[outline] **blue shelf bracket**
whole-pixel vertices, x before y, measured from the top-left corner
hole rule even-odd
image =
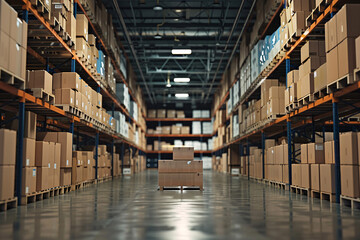
[[[73,14],[76,20],[77,14],[77,3],[78,2],[74,1],[73,12]]]
[[[74,58],[72,58],[71,61],[71,72],[76,72],[76,62]]]
[[[96,131],[95,142],[95,157],[94,155],[95,163],[95,179],[98,179],[98,153],[99,137],[99,133],[100,132]]]
[[[16,195],[18,199],[18,203],[20,206],[21,201],[22,193],[21,195],[22,183],[22,178],[23,158],[23,144],[24,132],[25,112],[25,98],[20,99],[19,108],[18,124],[17,139],[17,145],[16,166],[16,179],[15,183],[16,187]]]
[[[264,132],[262,130],[261,134],[262,146],[262,178],[265,179],[265,141],[266,137]]]
[[[291,187],[292,183],[292,134],[291,123],[290,119],[287,119],[287,132],[288,150],[288,176],[289,184]]]
[[[339,145],[339,122],[338,105],[338,101],[337,99],[333,99],[332,107],[333,113],[333,131],[334,147],[335,167],[335,187],[336,199],[336,203],[340,202],[341,187],[340,168],[340,157],[339,150],[340,152]]]
[[[287,88],[289,87],[288,82],[287,76],[290,71],[291,67],[290,58],[288,57],[287,56],[285,60],[286,66],[286,88]]]

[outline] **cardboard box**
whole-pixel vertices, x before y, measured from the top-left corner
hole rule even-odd
[[[193,160],[194,158],[194,148],[192,147],[187,147],[183,146],[179,147],[177,146],[173,148],[173,160]]]
[[[302,47],[301,48],[301,63],[303,63],[311,57],[324,57],[326,56],[325,47],[325,41],[319,40],[310,40],[306,42],[306,44]]]
[[[147,117],[150,118],[156,118],[156,110],[148,110],[148,114]]]
[[[182,126],[181,129],[181,134],[190,134],[190,127],[188,126]]]
[[[298,80],[296,83],[292,83],[289,88],[289,101],[290,103],[297,102],[297,84]]]
[[[321,191],[327,193],[335,193],[335,165],[333,164],[320,164],[320,177]]]
[[[72,144],[73,140],[72,138],[72,134],[67,132],[58,132],[57,135],[57,142],[61,144],[61,153],[60,166],[61,168],[72,167]]]
[[[339,73],[339,78],[340,78],[348,74],[353,74],[356,64],[355,40],[354,38],[353,38],[345,38],[338,46],[338,61],[339,67],[338,65]]]
[[[50,170],[50,168],[46,166],[47,167],[37,167],[36,170],[36,192],[48,189],[51,187],[50,184],[53,184],[49,182]]]
[[[73,89],[79,91],[81,90],[81,81],[82,81],[79,75],[75,72],[62,72],[60,73],[55,73],[53,76],[53,89],[55,90],[61,88],[65,89],[68,88]]]
[[[36,167],[26,167],[22,169],[22,189],[21,194],[23,195],[27,195],[36,192]]]
[[[304,77],[308,74],[313,72],[326,62],[326,57],[318,57],[314,56],[307,59],[303,64],[299,66],[299,77],[300,79]]]
[[[7,129],[0,129],[0,166],[7,165],[15,165],[16,161],[16,131],[11,130]]]
[[[203,174],[201,173],[159,173],[158,180],[159,187],[160,186],[164,186],[168,187],[175,186],[198,186],[202,188],[203,186]]]
[[[30,76],[27,88],[29,89],[36,88],[42,88],[46,93],[51,94],[52,94],[52,75],[46,71],[44,70],[36,70],[34,71],[30,71]]]
[[[311,189],[318,191],[321,191],[320,178],[320,164],[311,164]]]
[[[321,164],[325,162],[324,155],[324,144],[322,143],[309,143],[307,147],[308,149],[308,163],[311,164],[315,164],[313,163],[320,164]]]
[[[172,126],[171,127],[171,134],[180,134],[181,132],[181,126],[178,126],[174,125]]]
[[[294,70],[290,71],[287,75],[287,80],[288,86],[289,86],[294,83],[296,83],[299,79],[299,70]]]
[[[284,155],[283,146],[281,145],[279,145],[274,147],[275,154],[274,161],[275,164],[284,164],[284,157],[283,153]]]
[[[301,186],[302,181],[301,178],[302,177],[301,170],[301,165],[299,164],[292,164],[292,185],[297,186]]]
[[[163,160],[159,160],[158,163],[158,172],[161,173],[202,173],[203,171],[203,162],[201,161],[181,161]]]
[[[158,109],[157,112],[157,118],[166,118],[166,110],[164,109]]]
[[[33,139],[28,138],[24,138],[23,143],[23,167],[34,167],[35,165],[35,149],[36,141]]]
[[[9,45],[10,47],[10,37],[5,32],[1,31],[0,32],[0,52],[3,54],[0,54],[0,67],[4,68],[5,69],[9,69],[10,50]],[[0,17],[2,18],[4,14],[0,13]],[[2,22],[0,20],[0,26]],[[9,24],[5,24],[8,26],[9,26]],[[0,2],[4,2],[6,1],[2,1]],[[1,7],[0,8],[2,11]]]
[[[170,118],[176,118],[176,111],[174,110],[167,110],[167,117]]]
[[[171,127],[169,126],[163,126],[161,129],[161,133],[164,134],[170,134],[171,130]]]
[[[35,113],[28,111],[26,111],[25,114],[24,132],[24,138],[27,138],[36,139],[36,130],[37,116]],[[19,126],[16,126],[16,130],[17,128]],[[16,122],[17,124],[17,121]]]
[[[307,164],[308,162],[308,150],[307,146],[309,145],[306,144],[301,144],[301,163],[303,164]]]
[[[359,166],[357,165],[342,165],[340,166],[341,174],[340,172],[341,180],[341,194],[345,196],[356,198],[360,197],[359,178]]]
[[[281,99],[285,98],[284,97],[285,86],[273,86],[269,88],[269,98],[270,100],[276,98]]]
[[[75,107],[75,91],[72,89],[56,89],[55,92],[55,103],[57,104],[64,105],[68,105],[74,107]]]
[[[50,149],[50,144],[49,142],[41,141],[36,141],[35,156],[35,166],[38,167],[45,167],[49,168],[50,161],[50,157],[49,153]]]
[[[311,190],[311,169],[310,164],[300,164],[301,168],[301,187],[306,188],[310,188]]]
[[[274,86],[278,86],[278,80],[276,79],[266,79],[261,85],[261,106],[265,106],[269,99],[269,89]]]
[[[334,141],[328,141],[324,143],[325,162],[327,164],[335,164],[334,149]]]
[[[326,87],[327,83],[327,65],[325,62],[324,64],[319,67],[319,68],[314,71],[314,92],[316,92]]]
[[[338,47],[334,47],[333,49],[326,54],[327,75],[327,84],[330,84],[339,79],[339,60]]]
[[[310,74],[307,74],[301,78],[300,79],[298,83],[300,87],[297,89],[298,91],[297,97],[300,99],[314,93],[314,74],[312,73],[308,73]]]
[[[59,143],[55,143],[54,159],[53,170],[54,175],[53,177],[54,187],[62,186],[60,184],[60,171],[61,153],[61,144]]]
[[[1,0],[0,3],[0,31],[5,33],[6,35],[10,36],[10,26],[9,21],[11,17],[14,14],[16,14],[16,12],[5,0]]]
[[[61,168],[60,171],[60,186],[67,186],[71,185],[71,176],[72,168]]]
[[[289,171],[289,166],[287,165],[283,165],[281,166],[282,168],[282,182],[285,183],[289,183],[289,173],[288,175]]]
[[[357,133],[355,132],[346,132],[348,133],[344,133],[340,134],[340,160],[340,164],[347,165],[358,165],[358,144]]]
[[[185,118],[185,115],[184,111],[176,111],[176,117],[179,118]]]
[[[5,200],[14,198],[14,194],[15,176],[15,166],[11,165],[12,166],[8,165],[6,166],[2,165],[1,167],[0,165],[0,200]]]
[[[280,114],[284,114],[285,112],[285,107],[284,96],[282,99],[278,99],[276,98],[269,100],[267,107],[267,114],[268,116]]]
[[[341,43],[344,39],[349,38],[355,38],[359,36],[360,34],[360,29],[358,25],[356,23],[360,22],[360,14],[359,16],[360,9],[360,5],[358,4],[345,4],[341,9],[336,15],[336,24],[337,30],[336,28],[337,38],[337,43]]]
[[[76,19],[76,36],[79,37],[83,37],[87,42],[88,40],[88,20],[85,14],[77,14]]]
[[[325,49],[327,53],[331,51],[338,43],[337,28],[337,14],[327,22],[325,24]]]

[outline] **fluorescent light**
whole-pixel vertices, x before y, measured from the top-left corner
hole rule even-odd
[[[190,49],[172,49],[172,54],[175,55],[186,55],[184,54],[188,55],[192,53],[192,50]]]
[[[189,94],[187,93],[176,93],[175,96],[177,98],[188,98],[189,96]]]
[[[190,82],[190,78],[174,78],[174,82],[185,83]]]
[[[162,11],[163,9],[164,8],[160,5],[158,4],[154,6],[153,9],[155,11]]]
[[[183,11],[180,9],[176,9],[175,12],[180,13]]]
[[[161,35],[157,33],[154,37],[156,39],[161,39],[163,37]]]

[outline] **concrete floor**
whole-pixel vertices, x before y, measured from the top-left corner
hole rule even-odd
[[[157,171],[149,170],[143,173],[91,186],[85,189],[31,204],[0,213],[0,239],[158,239],[294,239],[360,239],[360,211],[352,212],[350,208],[339,209],[336,204],[331,204],[327,201],[321,202],[317,199],[311,199],[250,181],[242,177],[232,177],[224,174],[205,172],[204,177],[204,192],[194,191],[157,191]]]

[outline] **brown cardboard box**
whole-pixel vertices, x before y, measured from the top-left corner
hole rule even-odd
[[[30,194],[36,192],[36,167],[26,167],[22,169],[22,189],[21,194],[24,195]]]
[[[283,146],[281,145],[276,146],[274,148],[275,154],[274,163],[277,164],[284,164],[284,158],[283,153],[284,155]]]
[[[306,188],[311,188],[311,171],[310,164],[300,164],[301,168],[301,187]]]
[[[274,86],[278,86],[278,80],[276,79],[266,79],[261,85],[261,106],[265,106],[269,99],[269,89]]]
[[[53,76],[53,89],[56,90],[54,89],[65,88],[63,89],[70,88],[79,91],[81,90],[81,79],[79,75],[75,72],[63,72],[59,73],[55,73]]]
[[[39,141],[53,142],[57,142],[57,132],[37,132],[36,136],[36,140]]]
[[[285,26],[280,28],[280,44],[281,48],[283,48],[287,42],[289,38],[289,24],[291,23],[287,23]]]
[[[308,58],[303,64],[299,66],[299,77],[300,79],[307,75],[308,74],[313,72],[326,62],[326,57],[318,57],[315,56]]]
[[[360,68],[360,35],[357,39],[356,37],[355,43],[356,57],[356,68]]]
[[[30,71],[30,75],[29,82],[27,88],[31,89],[34,88],[42,88],[46,93],[51,94],[52,92],[52,75],[46,71],[44,70],[37,70],[33,71]]]
[[[76,182],[79,183],[83,181],[84,180],[83,177],[83,166],[74,167],[76,168]]]
[[[15,166],[0,166],[0,200],[5,200],[14,198],[14,194],[15,176]]]
[[[280,99],[284,98],[284,96],[285,86],[273,86],[269,88],[269,98],[270,100],[276,98]]]
[[[326,52],[328,52],[332,50],[338,43],[337,34],[337,13],[335,16],[328,21],[325,25],[325,48]]]
[[[16,131],[11,130],[7,129],[0,129],[0,166],[3,165],[15,165],[16,159]]]
[[[82,110],[82,94],[79,92],[75,91],[74,93],[75,97],[75,101],[74,106],[78,108],[80,110]]]
[[[282,182],[285,183],[289,183],[289,179],[288,174],[289,170],[288,165],[281,165],[282,167]]]
[[[321,191],[320,178],[320,164],[311,164],[311,189],[318,191]]]
[[[157,118],[166,118],[166,110],[164,109],[158,109],[157,112]]]
[[[158,172],[161,173],[194,173],[203,172],[203,165],[202,161],[181,161],[163,160],[159,160],[158,163]]]
[[[281,27],[285,27],[285,26],[288,22],[286,15],[286,11],[287,10],[283,9],[280,14],[280,17]]]
[[[24,138],[23,145],[23,167],[34,167],[35,165],[35,149],[36,141],[33,139],[28,138]]]
[[[54,187],[56,187],[60,186],[60,165],[61,159],[60,161],[61,155],[61,144],[59,143],[55,143],[54,159],[54,163],[53,167],[54,171],[54,175],[53,179],[54,183]]]
[[[49,188],[51,183],[49,185],[50,168],[46,166],[47,167],[37,167],[36,170],[36,189],[37,193],[39,191],[45,190]]]
[[[71,12],[73,11],[71,11],[67,12],[67,13],[66,30],[69,34],[72,40],[76,39],[76,18],[75,18],[73,13]]]
[[[10,47],[10,38],[5,32],[1,31],[0,32],[0,52],[3,54],[0,54],[0,67],[7,69],[9,69],[10,50],[9,45]],[[4,14],[0,13],[0,17],[2,17]],[[9,24],[6,25],[9,26]],[[3,2],[5,1],[0,1]],[[1,25],[1,20],[0,23]]]
[[[310,74],[307,74],[301,78],[300,77],[299,83],[298,81],[300,88],[299,86],[298,91],[300,90],[300,94],[299,94],[296,96],[300,99],[314,93],[314,74],[312,73],[308,73]]]
[[[289,98],[290,103],[296,102],[297,100],[297,83],[292,83],[289,88],[290,89]]]
[[[185,118],[185,115],[184,111],[176,111],[176,117],[179,118]]]
[[[71,133],[63,132],[58,132],[57,135],[57,142],[61,144],[61,157],[60,166],[61,168],[72,167],[72,141],[73,143],[72,135]]]
[[[188,126],[182,126],[181,129],[181,134],[190,134],[190,127]]]
[[[73,151],[73,159],[74,159],[76,160],[72,162],[76,163],[76,166],[83,166],[83,155],[82,157],[83,152],[81,151]]]
[[[327,84],[330,84],[337,80],[339,77],[339,60],[338,47],[336,47],[326,54],[326,55],[327,77]]]
[[[324,143],[325,160],[325,163],[328,164],[335,164],[334,151],[334,141],[328,141]]]
[[[54,167],[55,161],[54,156],[55,158],[55,143],[53,142],[49,142],[49,147],[48,151],[49,161],[48,168],[49,166],[48,183],[48,188],[53,188],[54,186],[54,179],[55,171]]]
[[[321,191],[327,193],[334,193],[335,191],[335,165],[333,164],[320,164],[320,177]]]
[[[72,89],[56,89],[55,92],[55,103],[58,104],[63,104],[75,107],[75,91]]]
[[[16,11],[4,0],[1,0],[0,3],[0,31],[4,32],[5,34],[9,36],[10,34],[10,26],[9,21],[11,17],[15,13],[16,15]]]
[[[316,163],[317,164],[321,164],[325,162],[324,155],[324,147],[323,143],[309,143],[307,147],[308,149],[308,163],[312,164]]]
[[[340,134],[340,164],[349,165],[358,165],[358,144],[357,133],[355,132],[346,132],[348,133],[344,133]]]
[[[179,126],[174,125],[172,126],[171,127],[171,134],[180,134],[181,132],[181,127]]]
[[[174,110],[167,110],[167,118],[176,118],[176,111]]]
[[[285,112],[285,108],[284,97],[280,99],[275,98],[270,100],[269,100],[267,108],[267,115],[269,116],[277,114],[284,114]]]
[[[171,130],[171,127],[169,126],[163,126],[161,129],[161,133],[164,134],[170,134]]]
[[[183,147],[185,146],[179,147],[177,146],[173,148],[173,160],[193,160],[194,158],[194,148],[192,147]]]
[[[325,41],[319,40],[310,40],[306,42],[306,44],[302,47],[301,48],[301,63],[303,63],[308,59],[311,57],[314,57],[319,56],[324,57],[326,56],[325,51]]]
[[[308,151],[307,146],[309,145],[305,144],[301,144],[301,163],[303,164],[307,164],[308,162]]]
[[[356,198],[360,197],[359,178],[359,166],[355,165],[342,165],[340,166],[341,174],[340,172],[341,180],[341,194],[345,196]]]
[[[156,118],[156,110],[148,110],[148,114],[147,117],[150,118]]]
[[[290,88],[286,88],[285,90],[284,97],[285,100],[284,101],[285,106],[288,106],[290,103]]]
[[[337,43],[341,43],[344,39],[351,37],[352,38],[358,37],[360,34],[360,29],[358,25],[356,23],[360,22],[360,14],[359,16],[360,9],[360,5],[358,4],[345,4],[341,9],[336,15],[336,24],[337,30],[336,28],[337,38]]]
[[[76,36],[79,37],[83,37],[87,42],[88,40],[88,20],[85,14],[77,14],[76,19]]]
[[[50,160],[49,152],[50,150],[50,146],[49,142],[41,141],[36,141],[35,156],[35,166],[38,167],[45,167],[49,168]]]
[[[71,185],[71,174],[72,168],[61,168],[60,171],[60,186],[67,186]]]
[[[158,178],[159,182],[159,186],[165,186],[169,187],[174,186],[198,186],[203,187],[203,174],[201,173],[159,173],[159,177]]]
[[[267,153],[266,155],[267,159],[266,160],[267,164],[274,164],[275,162],[275,147],[271,147],[267,149]]]
[[[301,165],[299,164],[292,164],[292,185],[299,186],[301,186],[302,180],[301,181],[302,176],[301,171]]]
[[[325,62],[324,64],[319,67],[319,68],[314,71],[314,92],[316,92],[326,87],[327,83],[327,66]]]
[[[293,15],[289,24],[289,36],[299,36],[303,33],[304,29],[306,29],[305,25],[306,19],[308,12],[305,13],[304,11],[298,11]]]
[[[345,38],[338,46],[338,54],[339,74],[339,78],[340,78],[348,74],[353,74],[356,64],[355,43],[355,39],[353,38]]]

